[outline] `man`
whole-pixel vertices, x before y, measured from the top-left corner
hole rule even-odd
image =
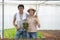
[[[23,27],[23,23],[26,21],[27,15],[28,14],[24,13],[23,9],[24,11],[24,5],[20,4],[18,6],[18,10],[19,12],[14,15],[13,24],[15,27],[17,31],[16,32],[15,39],[19,39],[21,34],[22,36],[22,38],[26,38],[27,36],[25,29]],[[17,24],[15,23],[17,20]]]

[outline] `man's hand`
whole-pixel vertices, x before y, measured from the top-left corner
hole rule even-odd
[[[17,25],[18,24],[14,24],[15,28],[18,29],[19,29]]]

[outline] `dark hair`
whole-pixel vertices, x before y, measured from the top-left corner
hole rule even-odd
[[[23,4],[19,4],[18,7],[19,10],[19,7],[23,7],[24,10],[24,5]]]

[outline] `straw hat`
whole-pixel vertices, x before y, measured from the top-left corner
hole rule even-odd
[[[31,8],[26,11],[29,12],[30,12],[31,9],[33,11],[36,12],[36,10],[32,8]]]

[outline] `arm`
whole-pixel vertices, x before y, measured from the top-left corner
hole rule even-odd
[[[18,28],[18,27],[16,23],[15,24],[16,20],[16,15],[14,15],[13,24],[17,30]]]
[[[13,24],[16,28],[17,25],[15,24],[16,18],[14,18],[13,20]]]
[[[39,28],[40,28],[40,25],[39,20],[36,16],[36,22]]]

